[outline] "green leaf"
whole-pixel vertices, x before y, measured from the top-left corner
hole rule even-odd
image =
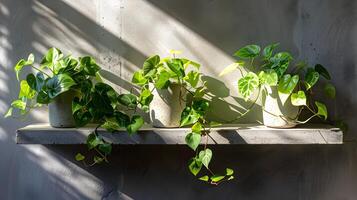
[[[259,55],[261,48],[257,45],[248,45],[240,49],[236,52],[235,51],[234,56],[240,57],[240,58],[244,59],[249,58],[253,58]]]
[[[202,116],[205,115],[206,111],[208,111],[209,107],[209,102],[207,100],[203,99],[194,99],[194,101],[192,103],[192,107],[198,114]]]
[[[196,68],[198,70],[200,68],[200,64],[196,62],[183,58],[180,59],[183,61],[185,71],[189,66],[192,66]]]
[[[209,148],[205,148],[207,149],[200,151],[199,156],[199,158],[204,166],[208,169],[209,168],[209,164],[211,160],[212,156],[212,152]]]
[[[206,175],[201,177],[200,176],[199,180],[206,181],[206,183],[209,179],[210,178]]]
[[[46,54],[43,58],[40,64],[41,64],[41,68],[49,67],[50,68],[54,71],[55,71],[54,68],[57,64],[58,62],[63,56],[60,50],[56,48],[53,47],[49,49]]]
[[[254,73],[253,72],[249,72],[247,75],[240,79],[239,78],[238,85],[238,89],[239,93],[243,96],[246,101],[248,100],[248,99],[256,88],[258,88],[259,84],[259,80],[258,76]]]
[[[292,60],[292,56],[287,52],[279,52],[270,58],[268,63],[266,66],[266,68],[271,69],[273,69],[277,74],[279,78],[283,76],[287,69],[289,65],[291,60]]]
[[[186,107],[182,112],[181,115],[180,126],[183,126],[196,123],[200,117],[200,116],[195,110],[190,107]]]
[[[73,112],[73,117],[75,121],[76,126],[78,127],[82,127],[86,125],[87,124],[92,121],[93,117],[89,111],[83,110],[81,110],[83,109],[79,110],[74,113]]]
[[[292,76],[289,74],[285,74],[280,81],[278,86],[278,90],[280,93],[287,94],[291,94],[295,88],[298,83],[299,79],[299,76],[297,75]]]
[[[265,59],[269,59],[272,55],[275,48],[279,46],[279,43],[275,43],[270,45],[269,45],[264,48],[263,51],[263,55]]]
[[[85,56],[85,57],[80,58],[80,63],[81,69],[83,69],[87,76],[88,75],[95,77],[97,72],[101,69],[100,68],[96,63],[95,59],[93,57],[89,56]]]
[[[43,104],[47,104],[51,102],[51,99],[45,91],[39,91],[38,95],[37,93],[37,97],[36,99],[37,103]]]
[[[145,61],[143,65],[143,75],[146,77],[151,77],[156,74],[157,69],[156,69],[158,64],[160,63],[160,57],[157,55],[155,55],[150,57],[146,60]]]
[[[306,89],[308,90],[314,86],[318,80],[319,78],[319,73],[314,70],[315,69],[309,68],[305,77],[305,79]]]
[[[153,99],[154,96],[153,95],[149,89],[144,88],[141,92],[139,99],[139,102],[142,106],[142,108],[148,108],[150,104]],[[143,111],[147,111],[149,110],[145,110]]]
[[[325,68],[320,64],[316,64],[314,68],[316,72],[317,72],[322,76],[328,80],[331,80],[331,77],[327,69]]]
[[[200,73],[199,73],[195,71],[190,71],[184,78],[185,81],[189,83],[192,87],[193,88],[195,88],[197,85],[200,79]]]
[[[138,115],[134,115],[131,120],[129,125],[127,126],[127,130],[129,134],[132,134],[137,132],[141,127],[144,123],[144,119],[140,116]]]
[[[305,91],[299,91],[296,93],[292,93],[291,97],[291,101],[292,105],[297,106],[302,106],[306,105],[306,100],[307,102],[306,96],[304,92]]]
[[[19,99],[14,101],[11,103],[11,106],[20,110],[26,110],[26,102]]]
[[[130,125],[130,117],[126,114],[119,111],[118,111],[113,115],[115,115],[117,122],[120,127],[126,127]]]
[[[31,66],[34,62],[34,55],[32,54],[31,53],[28,57],[27,61],[23,59],[19,60],[17,64],[15,65],[14,69],[16,73],[17,80],[19,80],[19,76],[21,71],[23,68],[23,67],[27,66]]]
[[[225,176],[219,175],[214,175],[210,177],[211,181],[216,183],[217,182],[218,182],[225,178]]]
[[[146,84],[147,84],[148,80],[145,77],[142,70],[141,70],[134,72],[133,79],[132,77],[131,82],[137,85],[142,86]]]
[[[168,67],[170,67],[168,68],[178,76],[176,77],[183,78],[185,75],[184,68],[183,63],[184,62],[180,59],[175,58],[177,59],[172,59],[166,62]]]
[[[196,158],[192,158],[189,162],[189,163],[188,167],[191,173],[195,176],[199,173],[202,167],[202,162],[199,160],[201,159],[199,159],[195,157]]]
[[[56,75],[46,81],[46,85],[48,96],[52,99],[60,94],[69,90],[75,83],[74,81],[69,75],[65,74],[60,74]]]
[[[187,134],[185,138],[186,143],[189,147],[195,151],[199,145],[201,140],[201,134],[196,132],[192,132],[188,134]]]
[[[106,154],[110,154],[112,150],[112,145],[108,143],[103,143],[105,144],[100,144],[99,143],[98,148],[102,153]]]
[[[258,76],[259,76],[260,81],[262,84],[266,84],[270,86],[276,86],[278,82],[278,77],[277,73],[273,70],[270,70],[266,72],[262,71],[260,72]]]
[[[226,175],[229,176],[233,175],[234,171],[233,169],[227,168],[226,169]]]
[[[324,88],[324,92],[327,97],[334,99],[336,95],[336,90],[334,86],[330,83],[327,83]]]
[[[27,75],[26,80],[31,89],[32,89],[38,92],[41,91],[41,90],[45,83],[45,79],[43,73],[39,72],[35,75],[31,73]]]
[[[89,149],[92,149],[96,147],[100,144],[103,144],[103,141],[93,133],[92,133],[88,135],[87,140],[86,142]]]
[[[105,122],[100,126],[110,132],[113,132],[119,130],[121,128],[116,119],[117,118],[112,117],[114,118],[106,118]]]
[[[192,129],[191,127],[192,132],[198,133],[202,133],[201,132],[203,129],[202,124],[200,122],[196,122],[192,127]]]
[[[4,118],[8,118],[8,117],[12,116],[13,111],[13,107],[10,107],[6,113],[5,112]]]
[[[232,73],[234,71],[239,67],[241,67],[241,63],[237,62],[235,63],[233,63],[224,68],[224,70],[218,75],[220,76],[224,76],[224,75]]]
[[[94,156],[93,161],[97,164],[102,163],[103,162],[103,158],[98,156]]]
[[[318,110],[317,114],[324,117],[325,121],[327,119],[328,115],[327,109],[326,105],[320,102],[316,101],[315,102],[316,107],[317,105]]]
[[[31,99],[36,95],[36,91],[32,89],[31,88],[27,82],[28,81],[22,80],[20,83],[20,88],[19,95],[18,97],[20,98],[25,97],[29,99]]]
[[[76,162],[77,161],[81,161],[85,159],[85,156],[80,153],[77,153],[75,157]]]
[[[164,70],[160,71],[160,74],[159,72],[157,78],[155,82],[155,87],[159,89],[163,89],[168,87],[169,83],[169,80],[171,76],[167,71]]]
[[[234,178],[234,176],[231,176],[226,180],[230,181],[228,180],[233,180]]]
[[[131,94],[122,94],[118,96],[118,102],[125,106],[129,107],[130,108],[135,108],[137,104],[137,97],[135,95]]]

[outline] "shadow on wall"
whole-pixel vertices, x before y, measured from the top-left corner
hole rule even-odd
[[[203,76],[201,80],[206,81],[207,92],[206,94],[210,99],[210,109],[207,115],[208,120],[221,122],[222,123],[237,123],[241,120],[245,118],[252,119],[256,120],[256,122],[262,122],[262,112],[260,107],[258,104],[244,101],[244,99],[236,96],[232,96],[228,87],[222,81],[210,76]],[[239,117],[246,112],[246,108],[250,107],[253,106],[251,111],[246,115],[241,118]],[[232,104],[226,100],[228,98],[235,100]]]

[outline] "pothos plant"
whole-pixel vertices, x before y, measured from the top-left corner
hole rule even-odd
[[[186,95],[179,97],[187,104],[181,114],[180,126],[191,126],[191,131],[186,135],[185,140],[188,146],[195,152],[195,156],[191,158],[188,164],[188,168],[193,175],[196,177],[204,166],[207,170],[209,172],[199,178],[201,180],[216,185],[224,181],[230,180],[234,178],[232,169],[226,167],[226,172],[223,174],[217,174],[212,171],[209,165],[213,154],[211,149],[207,147],[208,138],[212,127],[219,126],[219,123],[206,120],[206,114],[209,108],[209,101],[205,99],[205,83],[201,79],[202,74],[199,72],[200,64],[189,59],[176,57],[182,52],[179,51],[171,50],[169,57],[162,58],[158,55],[150,56],[144,63],[142,69],[135,72],[132,78],[132,82],[140,87],[139,104],[143,110],[148,111],[151,102],[153,98],[152,90],[156,88],[159,89],[167,89],[172,84],[178,84],[187,92]],[[200,147],[201,140],[204,140],[204,146]],[[154,85],[151,89],[150,85]]]
[[[91,165],[104,161],[108,161],[107,157],[111,152],[112,147],[109,142],[105,141],[98,133],[97,128],[102,127],[110,131],[115,131],[124,128],[131,134],[136,132],[140,128],[144,122],[143,117],[134,114],[137,104],[137,97],[132,94],[119,94],[110,86],[103,82],[99,73],[100,69],[93,57],[87,56],[76,58],[70,55],[65,56],[58,48],[50,48],[42,59],[39,64],[35,63],[34,55],[30,54],[26,60],[22,59],[18,61],[14,68],[16,76],[20,83],[20,89],[18,98],[11,103],[11,106],[4,117],[15,116],[14,110],[19,110],[19,115],[25,115],[33,108],[39,107],[49,104],[54,101],[57,96],[70,90],[75,92],[75,96],[72,103],[72,113],[77,127],[81,127],[90,123],[94,123],[98,124],[94,131],[87,137],[87,145],[90,151],[95,151]],[[32,68],[31,72],[27,74],[25,79],[20,80],[20,73],[25,67]],[[85,156],[79,153],[75,158],[79,161],[85,161]],[[129,111],[134,110],[131,116],[123,111]]]
[[[265,86],[276,86],[278,90],[279,96],[285,96],[284,98],[290,97],[291,105],[299,107],[298,115],[293,119],[289,119],[297,123],[305,123],[314,117],[318,116],[326,120],[328,116],[328,112],[324,103],[314,100],[313,95],[316,93],[313,91],[314,87],[321,77],[325,79],[324,94],[330,98],[335,98],[336,92],[335,87],[330,83],[331,77],[328,71],[320,64],[316,64],[313,68],[304,62],[297,62],[291,69],[289,68],[292,64],[293,58],[289,52],[281,52],[275,53],[274,50],[278,47],[279,43],[277,43],[266,46],[262,51],[260,46],[256,45],[247,45],[235,52],[234,56],[237,58],[238,61],[228,66],[221,72],[220,76],[230,73],[236,70],[240,71],[241,77],[238,81],[238,91],[243,98],[247,101],[251,101],[252,103],[244,113],[235,120],[242,117],[250,111],[257,101],[261,92],[267,92]],[[306,119],[299,121],[300,114],[303,109],[307,109],[312,114]],[[249,100],[255,91],[259,91],[254,100]],[[285,116],[277,116],[284,118]]]

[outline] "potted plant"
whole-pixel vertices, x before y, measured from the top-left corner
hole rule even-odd
[[[200,65],[193,61],[183,58],[178,58],[175,56],[181,52],[178,51],[170,51],[172,56],[161,59],[159,55],[155,55],[148,58],[144,63],[142,69],[135,72],[132,79],[133,83],[141,87],[140,103],[143,110],[149,111],[150,119],[154,127],[180,127],[180,122],[181,112],[185,107],[185,99],[187,91],[187,87],[195,88],[198,83],[200,75],[198,71]]]
[[[263,123],[265,126],[277,128],[290,128],[302,123],[305,123],[314,117],[318,116],[326,120],[328,116],[328,113],[325,104],[315,100],[313,88],[321,77],[326,79],[324,89],[326,97],[334,98],[336,93],[335,88],[330,82],[331,78],[327,70],[322,65],[317,64],[313,67],[309,67],[307,63],[301,62],[295,64],[294,68],[290,69],[293,58],[289,52],[282,52],[274,53],[274,49],[278,48],[278,43],[269,45],[262,50],[258,45],[248,45],[238,50],[234,55],[239,60],[230,65],[223,70],[220,75],[221,76],[231,72],[237,70],[242,74],[238,81],[238,90],[240,95],[247,101],[252,101],[252,104],[243,115],[238,117],[240,118],[250,111],[252,107],[256,104],[259,97],[262,97]],[[301,114],[304,109],[311,113],[309,117],[301,120],[302,116]],[[256,95],[255,100],[249,100],[255,91]]]
[[[113,132],[120,129],[126,129],[129,134],[135,133],[144,123],[143,117],[135,114],[136,108],[138,104],[138,98],[132,94],[119,94],[109,85],[103,82],[99,73],[100,68],[92,56],[87,56],[81,57],[77,59],[70,55],[66,56],[57,48],[50,48],[39,64],[35,64],[33,54],[29,55],[27,60],[21,59],[14,68],[16,73],[17,79],[20,80],[20,74],[24,67],[30,67],[36,71],[36,73],[28,73],[25,80],[20,81],[20,90],[18,98],[11,103],[11,106],[5,116],[8,117],[13,115],[14,108],[19,110],[20,114],[25,115],[32,109],[45,105],[49,105],[49,117],[50,125],[54,127],[81,127],[91,123],[98,124],[93,132],[88,136],[87,141],[88,149],[96,153],[93,157],[93,161],[91,165],[99,163],[103,161],[108,161],[107,158],[111,151],[111,144],[104,140],[98,133],[98,128],[102,127],[109,131]],[[85,156],[80,153],[76,155],[76,160],[85,162]]]
[[[225,173],[219,174],[214,173],[209,165],[211,161],[213,154],[212,150],[207,146],[208,138],[212,127],[221,125],[220,124],[206,119],[206,114],[209,109],[209,101],[205,98],[206,88],[205,83],[201,79],[201,73],[199,73],[200,64],[185,58],[176,57],[181,51],[170,50],[171,56],[162,59],[157,55],[149,57],[144,63],[142,69],[133,74],[132,82],[140,87],[139,104],[144,111],[150,111],[150,115],[153,126],[160,127],[176,127],[191,126],[190,131],[186,134],[185,140],[188,146],[195,152],[195,156],[189,160],[188,167],[191,173],[196,176],[201,172],[203,167],[206,168],[208,173],[199,177],[200,180],[216,185],[225,181],[232,180],[234,171],[227,167]],[[200,148],[201,141],[205,144]]]
[[[80,58],[80,62],[71,56],[64,56],[60,50],[56,48],[50,48],[39,64],[34,63],[34,55],[30,54],[27,60],[21,59],[14,68],[18,80],[19,80],[21,71],[26,67],[30,67],[37,72],[35,73],[28,73],[25,80],[20,80],[20,90],[18,98],[10,104],[12,105],[5,116],[11,116],[13,113],[13,109],[18,109],[21,114],[27,114],[31,108],[39,107],[42,105],[49,105],[49,121],[51,126],[56,127],[74,127],[75,123],[71,114],[72,100],[76,94],[76,90],[81,81],[90,78],[95,77],[99,69],[99,68],[95,63],[91,62],[92,58],[90,57],[86,57]]]

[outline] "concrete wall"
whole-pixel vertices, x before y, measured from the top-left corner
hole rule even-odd
[[[203,64],[203,70],[207,75],[211,90],[216,94],[210,118],[221,120],[231,118],[239,113],[244,102],[237,97],[236,84],[237,73],[217,80],[217,75],[232,59],[231,54],[240,46],[251,43],[263,45],[279,41],[282,49],[291,51],[298,59],[322,63],[330,70],[338,92],[337,103],[328,101],[333,116],[345,119],[351,125],[344,145],[302,146],[224,146],[214,147],[213,169],[221,170],[228,165],[236,170],[236,180],[218,187],[208,186],[195,180],[186,169],[186,161],[192,154],[186,146],[115,147],[110,164],[86,168],[74,161],[73,156],[84,147],[76,146],[65,146],[15,145],[15,130],[27,124],[47,121],[46,110],[32,112],[27,120],[6,119],[0,118],[0,199],[279,199],[357,199],[357,149],[355,144],[357,128],[357,97],[355,93],[357,61],[357,3],[353,0],[249,0],[227,0],[223,1],[205,0],[178,0],[174,1],[152,0],[145,1],[133,0],[101,0],[61,1],[1,0],[0,8],[0,116],[5,112],[11,100],[17,96],[18,86],[12,67],[19,58],[26,57],[30,51],[39,57],[48,47],[55,46],[76,55],[93,54],[106,70],[105,75],[120,91],[131,90],[130,79],[132,72],[138,68],[147,56],[156,53],[165,55],[169,49],[180,49],[184,51],[184,55]],[[257,110],[241,121],[250,122],[261,117]],[[231,103],[230,107],[222,103],[222,98]]]

